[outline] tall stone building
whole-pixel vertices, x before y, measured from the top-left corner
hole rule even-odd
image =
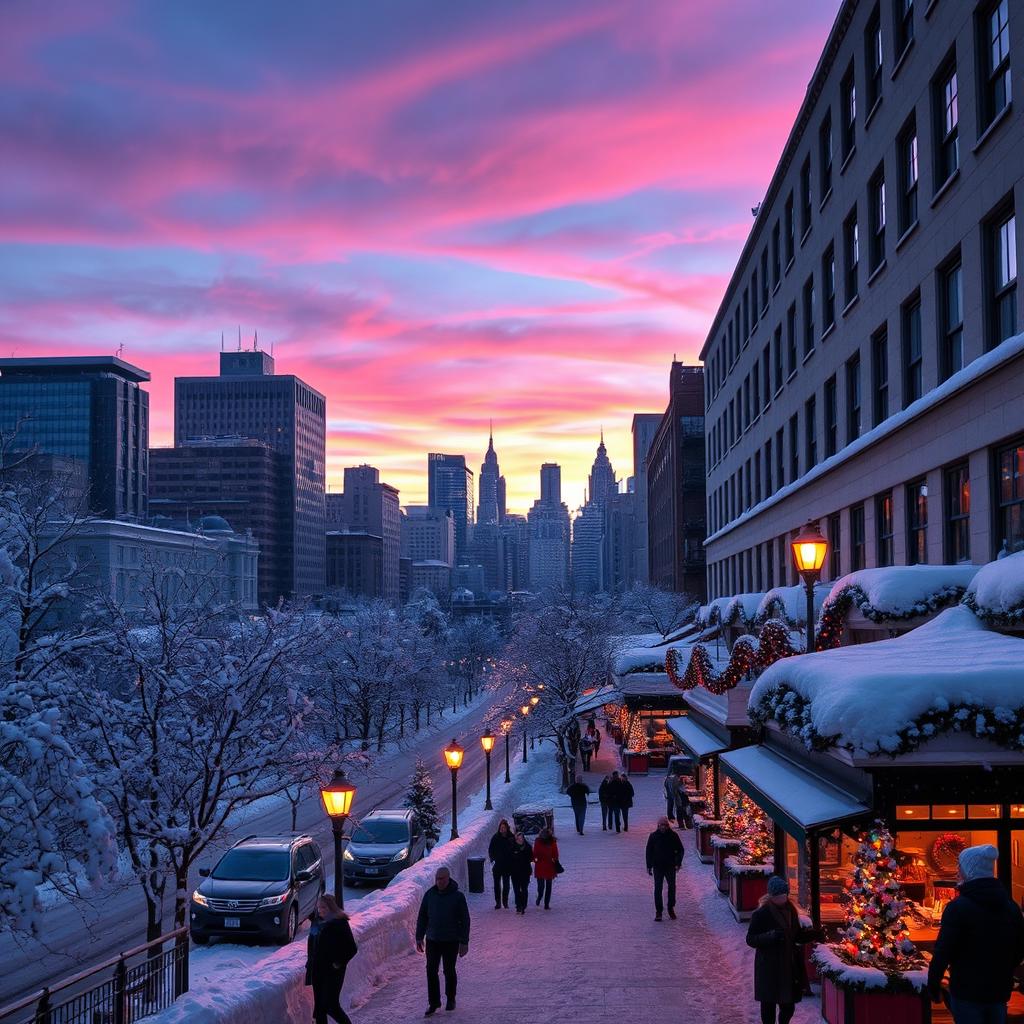
[[[646,462],[647,456],[662,419],[662,413],[638,413],[633,415],[632,426],[633,456],[633,511],[634,525],[632,563],[633,579],[625,584],[630,587],[633,582],[649,582],[648,517],[648,484]]]
[[[605,565],[604,561],[605,515],[612,497],[618,492],[613,468],[607,453],[602,431],[600,441],[588,480],[588,493],[586,502],[579,511],[572,524],[572,549],[571,560],[573,589],[581,593],[592,593],[605,588]]]
[[[439,453],[428,453],[428,505],[433,508],[452,511],[455,525],[455,553],[456,565],[466,562],[470,559],[475,513],[473,471],[466,466],[465,456]]]
[[[541,466],[541,497],[535,501],[528,515],[529,541],[530,589],[536,592],[551,588],[564,588],[568,586],[570,558],[570,522],[568,509],[561,499],[561,484],[560,465],[547,463]]]
[[[483,567],[485,589],[489,591],[506,591],[505,546],[503,542],[502,525],[505,514],[505,480],[501,475],[497,455],[494,448],[493,430],[489,437],[488,448],[479,474],[479,499],[472,546],[473,561]]]

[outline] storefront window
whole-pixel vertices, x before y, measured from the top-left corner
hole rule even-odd
[[[930,805],[901,805],[896,808],[897,819],[902,820],[926,820],[930,818]]]
[[[975,804],[973,805],[968,805],[968,817],[972,819],[991,819],[1001,817],[1000,805],[983,805]]]
[[[937,821],[948,820],[956,820],[965,818],[965,810],[964,805],[932,805],[932,818]]]

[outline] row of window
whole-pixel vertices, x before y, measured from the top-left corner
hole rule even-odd
[[[795,196],[792,190],[751,275],[749,286],[739,296],[716,351],[709,356],[705,383],[707,407],[720,392],[729,373],[769,309],[770,298],[795,262],[796,236]],[[1008,0],[994,0],[981,6],[976,14],[976,35],[980,59],[978,132],[983,135],[1008,106],[1011,97],[1009,45]],[[944,59],[932,81],[932,117],[934,124],[934,194],[941,192],[952,180],[959,169],[959,93],[955,47]],[[897,236],[901,238],[917,226],[920,177],[916,112],[912,113],[897,138]],[[868,187],[867,266],[869,280],[885,264],[887,215],[884,160],[871,176]],[[853,303],[859,292],[861,257],[861,233],[856,205],[845,219],[842,234],[844,307]],[[880,99],[883,50],[880,8],[877,3],[865,33],[865,77],[869,120]],[[856,71],[852,60],[840,84],[841,140],[844,166],[854,151],[857,127]],[[821,270],[821,332],[825,336],[835,324],[837,291],[835,246],[831,242],[823,252]],[[818,184],[822,208],[831,194],[833,175],[833,128],[831,107],[827,108],[818,132]],[[914,38],[913,0],[896,0],[894,23],[898,66]],[[799,183],[801,245],[811,230],[813,213],[811,155],[807,154],[801,168]],[[802,289],[804,354],[813,349],[815,332],[815,288],[812,274]],[[990,345],[1001,327],[994,322],[988,328]],[[796,372],[796,349],[793,345],[789,373]],[[795,315],[794,305],[786,319]]]
[[[799,581],[790,546],[793,536],[784,535],[708,566],[710,593],[717,595],[766,591],[775,586],[796,585]],[[993,450],[995,529],[993,551],[978,553],[981,558],[1024,550],[1024,438]],[[968,462],[960,462],[942,469],[942,500],[943,564],[971,562],[971,482]],[[830,550],[822,575],[833,582],[846,573],[868,568],[866,501],[828,515],[825,528]],[[906,564],[927,564],[930,498],[927,482],[923,477],[904,484],[904,527],[906,539]],[[871,498],[874,512],[874,565],[881,567],[894,565],[896,526],[892,488]]]

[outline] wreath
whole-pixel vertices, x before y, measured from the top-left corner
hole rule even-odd
[[[953,832],[941,833],[935,840],[930,850],[930,858],[935,868],[941,872],[948,875],[957,869],[959,853],[967,848],[967,842],[960,834]]]

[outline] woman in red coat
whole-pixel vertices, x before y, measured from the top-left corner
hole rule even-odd
[[[533,847],[534,874],[537,880],[537,895],[535,903],[539,906],[543,897],[544,909],[550,909],[550,902],[552,887],[552,883],[558,872],[559,864],[559,853],[557,843],[551,829],[546,827],[541,830]]]

